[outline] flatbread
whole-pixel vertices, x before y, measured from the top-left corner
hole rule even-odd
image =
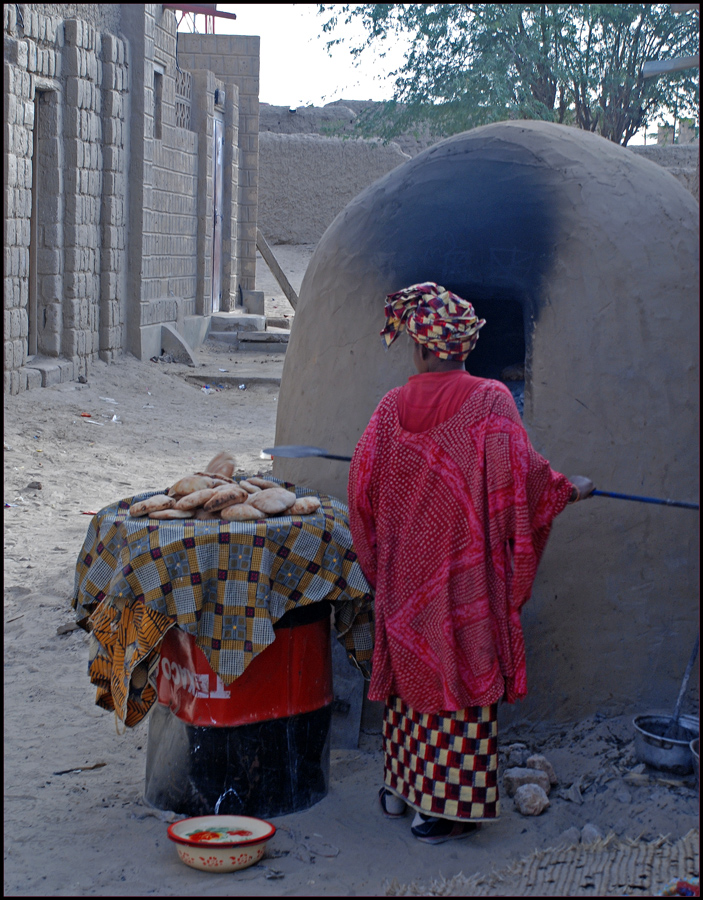
[[[281,486],[275,482],[256,476],[251,476],[247,478],[248,482],[263,489],[274,488],[278,488]]]
[[[246,479],[239,482],[239,485],[243,488],[250,494],[254,494],[260,492],[262,488],[252,483],[247,479]]]
[[[185,519],[192,518],[194,514],[192,510],[182,510],[174,508],[166,509],[150,513],[148,518],[161,519]]]
[[[193,518],[197,520],[214,522],[219,520],[219,511],[207,511],[202,508],[197,508],[194,512]]]
[[[227,521],[240,521],[260,520],[266,518],[266,514],[247,503],[239,503],[220,510],[219,514],[221,518]]]
[[[249,496],[245,489],[235,484],[221,486],[215,489],[210,499],[205,503],[203,508],[208,511],[219,510],[237,503],[245,502]]]
[[[199,490],[216,487],[217,483],[211,476],[191,474],[182,478],[169,488],[168,495],[177,499]]]
[[[175,505],[175,509],[186,510],[194,510],[199,507],[201,507],[212,497],[215,492],[215,488],[208,488],[195,491],[180,498]]]
[[[249,496],[248,501],[251,505],[269,515],[281,515],[293,505],[296,501],[296,495],[292,492],[278,486],[274,488],[263,489],[260,493]]]
[[[135,517],[141,517],[152,513],[156,511],[173,508],[176,502],[170,497],[164,494],[157,494],[131,505],[129,509],[130,516]]]
[[[286,515],[308,515],[317,511],[321,506],[321,502],[319,498],[314,496],[304,496],[297,499],[293,505],[286,511]]]
[[[205,468],[206,473],[216,475],[221,474],[229,478],[233,477],[236,466],[235,458],[228,451],[221,451],[214,457],[210,461]]]

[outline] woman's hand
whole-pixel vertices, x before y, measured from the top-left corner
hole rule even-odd
[[[583,500],[589,497],[595,489],[595,486],[591,479],[585,476],[575,475],[577,476],[568,476],[569,480],[572,484],[577,489],[578,495],[572,498],[571,502],[575,502],[578,500]]]

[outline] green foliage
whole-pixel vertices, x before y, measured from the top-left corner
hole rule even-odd
[[[670,59],[699,53],[698,10],[672,14],[669,4],[379,4],[319,5],[319,14],[326,17],[321,29],[331,37],[326,46],[331,54],[343,41],[333,36],[340,23],[361,22],[366,36],[349,50],[358,63],[367,49],[376,48],[381,54],[401,34],[410,40],[403,64],[394,72],[395,86],[393,100],[360,116],[363,130],[389,139],[423,122],[434,134],[452,134],[489,122],[510,119],[540,119],[579,126],[622,144],[665,112],[698,117],[698,68],[694,68],[646,80],[641,73],[645,61]]]

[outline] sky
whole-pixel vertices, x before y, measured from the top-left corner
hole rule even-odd
[[[370,50],[363,53],[361,66],[356,66],[346,43],[336,47],[332,58],[324,47],[328,37],[322,30],[322,23],[327,16],[318,16],[316,3],[288,4],[217,4],[218,11],[236,13],[237,20],[215,19],[215,34],[260,35],[260,101],[279,106],[299,107],[308,105],[321,106],[336,100],[388,100],[393,94],[393,78],[388,74],[402,62],[404,45],[401,40],[389,47],[385,58],[373,57]],[[338,27],[334,36],[362,37],[363,29],[356,24],[346,28]],[[629,142],[629,146],[644,144],[644,138],[641,130]],[[196,16],[196,28],[201,33],[205,32],[204,16]]]
[[[379,58],[371,65],[371,57],[356,69],[347,47],[336,48],[332,59],[324,48],[328,37],[322,32],[322,24],[326,17],[317,15],[318,4],[244,4],[217,4],[218,11],[236,13],[237,20],[216,19],[214,31],[218,34],[260,35],[260,101],[274,105],[296,107],[311,105],[322,106],[335,100],[384,100],[392,98],[393,85],[387,74],[394,66]],[[391,49],[395,66],[402,61],[402,47],[398,45]],[[199,32],[205,32],[204,16],[197,16],[196,23]],[[362,30],[357,26],[354,31],[346,30],[341,33],[362,35]]]

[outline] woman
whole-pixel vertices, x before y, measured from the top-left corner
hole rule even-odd
[[[519,610],[528,598],[553,520],[567,504],[588,497],[594,488],[589,478],[559,475],[532,447],[509,390],[500,382],[471,376],[464,366],[483,326],[470,303],[434,283],[421,283],[387,296],[383,337],[389,347],[404,328],[411,335],[416,374],[382,398],[357,446],[351,463],[348,493],[351,533],[362,569],[375,591],[375,641],[369,699],[384,701],[384,785],[378,793],[385,816],[404,816],[407,805],[416,811],[411,830],[420,841],[435,843],[466,836],[499,815],[497,736],[497,702],[512,702],[526,695],[526,668]]]

